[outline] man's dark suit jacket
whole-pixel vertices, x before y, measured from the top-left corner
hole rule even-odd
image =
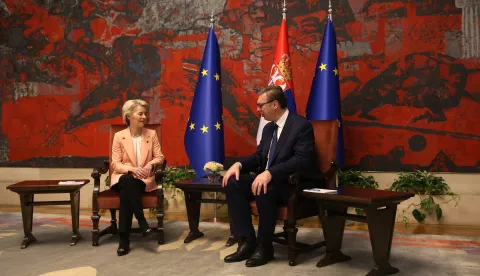
[[[298,172],[302,181],[310,182],[308,186],[320,187],[324,187],[324,180],[318,165],[315,150],[315,139],[312,125],[307,119],[290,111],[278,141],[276,147],[269,170],[272,176],[272,182],[280,181],[284,182],[288,181],[288,176],[294,172]],[[260,173],[265,171],[267,163],[271,140],[273,136],[274,126],[274,122],[269,122],[264,127],[261,141],[255,153],[244,159],[239,161],[242,165],[241,173],[254,172]]]

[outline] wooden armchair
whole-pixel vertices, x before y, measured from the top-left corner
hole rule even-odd
[[[297,225],[297,221],[303,219],[311,217],[318,216],[318,211],[316,201],[302,196],[301,193],[305,188],[312,188],[310,187],[305,187],[300,179],[300,176],[297,172],[289,176],[289,198],[286,206],[279,206],[277,210],[277,220],[282,220],[284,223],[283,232],[277,233],[274,234],[274,241],[281,244],[288,246],[288,250],[289,266],[296,266],[296,259],[299,253],[309,252],[317,249],[325,245],[325,240],[314,244],[307,244],[296,241],[296,235],[298,231]],[[333,161],[331,167],[324,175],[326,184],[333,177],[336,175],[337,167]],[[258,216],[258,212],[255,200],[250,202],[251,212],[254,216]]]
[[[106,234],[117,234],[117,225],[116,212],[120,206],[120,198],[119,193],[111,189],[100,191],[100,178],[101,174],[112,173],[111,162],[113,140],[115,133],[125,128],[125,125],[111,125],[110,129],[109,156],[109,161],[105,161],[103,167],[93,169],[91,175],[94,180],[94,186],[92,200],[92,214],[91,218],[93,223],[92,236],[92,246],[98,246],[100,237]],[[142,202],[144,209],[155,208],[158,222],[158,227],[154,229],[157,233],[158,244],[164,244],[164,230],[163,226],[164,212],[164,198],[162,182],[166,165],[166,159],[163,163],[155,167],[155,180],[159,189],[142,194]],[[111,214],[110,226],[100,231],[99,228],[99,221],[100,217],[99,212],[100,209],[109,209]],[[161,141],[161,124],[149,124],[144,127],[155,130],[160,141]],[[140,228],[134,228],[131,232],[140,233]]]
[[[297,224],[297,220],[318,216],[318,208],[315,200],[301,196],[302,191],[307,188],[302,181],[298,172],[289,176],[289,199],[286,206],[279,206],[277,210],[277,220],[284,220],[283,232],[274,234],[274,241],[281,244],[288,246],[288,250],[289,266],[296,266],[296,259],[299,253],[303,253],[318,249],[326,244],[324,240],[314,244],[309,244],[301,243],[296,241],[296,235],[298,231]],[[337,164],[333,161],[335,158],[336,142],[336,135],[332,132],[336,124],[332,127],[331,123],[327,121],[314,124],[314,126],[317,160],[320,170],[323,172],[324,182],[328,189],[334,189],[336,174],[338,169]],[[252,214],[258,217],[258,212],[255,199],[250,204]]]

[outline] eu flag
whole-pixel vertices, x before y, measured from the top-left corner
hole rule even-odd
[[[185,148],[192,167],[195,170],[197,177],[203,177],[206,173],[203,169],[206,162],[213,161],[223,164],[224,160],[224,127],[222,115],[221,76],[220,55],[218,42],[212,26],[209,32],[197,83],[195,92],[185,133],[184,142]]]
[[[336,160],[340,167],[344,165],[343,128],[341,114],[341,105],[339,81],[339,74],[337,58],[336,41],[336,37],[334,27],[330,18],[328,18],[324,34],[315,72],[307,105],[306,114],[307,119],[314,121],[326,121],[330,120],[338,125],[338,129],[336,155]]]

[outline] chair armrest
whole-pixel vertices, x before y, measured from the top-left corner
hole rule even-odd
[[[157,183],[157,187],[158,189],[162,189],[163,185],[162,183],[165,172],[167,160],[166,157],[163,162],[159,164],[158,164],[154,167],[155,175],[155,182]]]
[[[302,189],[303,186],[300,179],[300,175],[297,171],[289,176],[289,183],[290,189],[289,202],[293,203],[297,198],[298,194],[299,194],[302,192],[303,188]]]
[[[325,182],[327,185],[328,186],[332,179],[336,177],[336,174],[338,170],[338,164],[334,161],[332,161],[330,165],[330,169],[324,173],[324,176]],[[327,188],[333,189],[336,187],[329,187]]]
[[[306,187],[305,183],[301,181],[300,176],[300,175],[297,171],[289,176],[290,191],[291,191],[296,195],[300,194]]]
[[[300,175],[297,171],[289,176],[289,184],[292,185],[292,189],[296,191],[297,192],[302,192],[304,187],[303,188],[302,182],[300,179]],[[332,160],[331,164],[330,169],[324,173],[323,172],[323,177],[325,181],[327,185],[331,179],[335,177],[338,170],[338,166],[336,162]]]
[[[287,221],[294,224],[297,218],[297,214],[298,202],[301,200],[300,197],[301,194],[305,188],[310,188],[307,186],[307,182],[301,180],[299,172],[295,172],[289,176],[288,180],[290,185],[289,186],[290,190],[289,192],[289,196],[287,204]],[[327,172],[323,173],[323,179],[328,186],[329,181],[334,177],[335,177],[338,167],[335,162],[331,162],[330,168]]]
[[[94,168],[91,174],[91,176],[94,180],[94,184],[93,193],[94,197],[99,195],[100,191],[100,180],[101,174],[106,174],[109,170],[109,161],[104,161],[104,166],[102,167]]]
[[[299,173],[296,172],[292,174],[289,177],[289,184],[298,186],[300,182],[300,177]]]

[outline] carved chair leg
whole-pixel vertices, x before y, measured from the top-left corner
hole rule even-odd
[[[294,266],[298,263],[296,263],[297,254],[298,254],[297,250],[296,241],[296,237],[298,230],[296,227],[296,223],[295,221],[291,222],[285,221],[285,231],[287,235],[288,249],[289,266]]]
[[[288,233],[287,230],[288,228],[287,221],[284,221],[283,232],[281,233],[283,236],[283,240],[284,238],[287,243],[288,243],[288,238],[289,238],[287,234]]]
[[[117,224],[116,213],[116,209],[110,209],[111,217],[110,223],[111,223],[110,229],[110,233],[115,234],[119,233],[118,232]]]
[[[163,190],[162,190],[158,192],[157,199],[157,215],[158,225],[157,234],[158,244],[164,244],[165,240],[164,239],[164,228],[163,224],[164,216],[164,197]]]
[[[93,209],[91,218],[93,223],[92,236],[92,246],[98,246],[99,242],[100,235],[99,226],[99,222],[100,216],[98,210],[94,210]]]

